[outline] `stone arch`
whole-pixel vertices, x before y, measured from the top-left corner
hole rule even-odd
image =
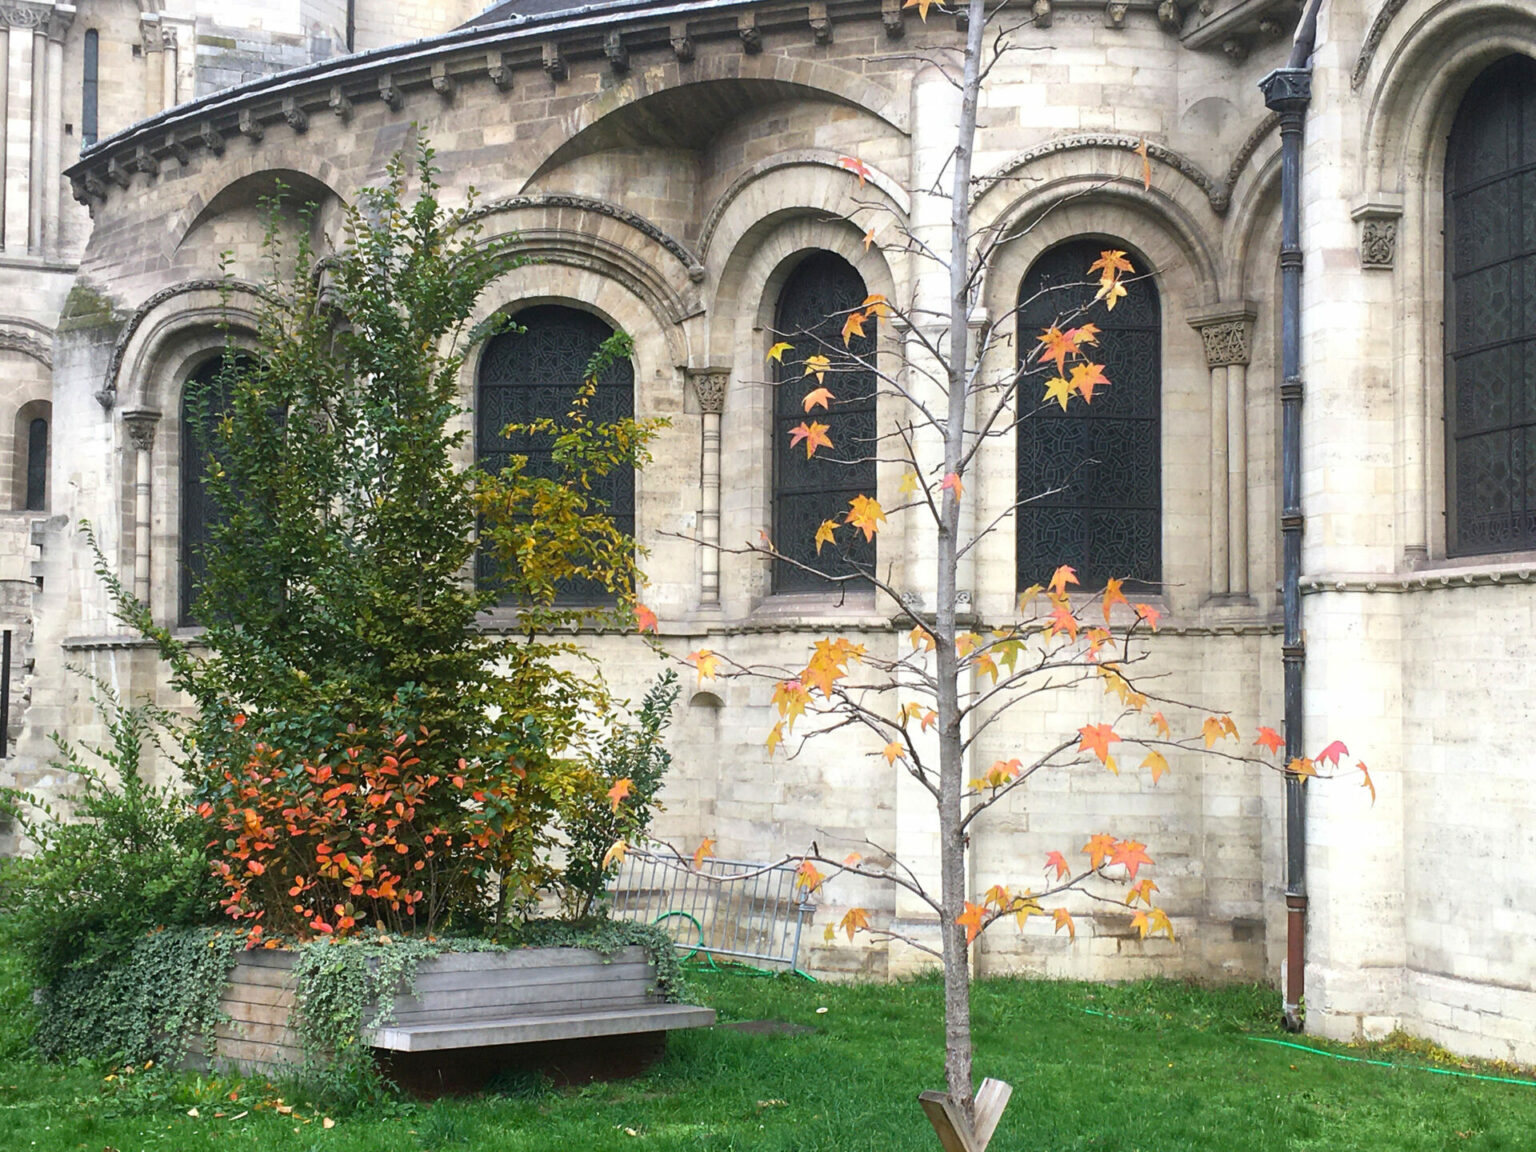
[[[9,315],[0,315],[0,350],[14,351],[29,357],[48,369],[52,369],[52,348],[53,332],[47,326],[21,316]]]
[[[531,173],[524,190],[550,170],[581,155],[608,147],[615,133],[647,139],[655,135],[656,125],[671,123],[685,127],[689,141],[717,130],[747,106],[767,100],[797,98],[838,103],[862,109],[905,135],[908,110],[900,96],[856,73],[828,63],[774,54],[729,53],[690,63],[686,69],[675,60],[634,72],[582,104],[554,124],[526,149],[527,170]],[[676,131],[668,129],[668,140],[676,146]]]
[[[668,417],[672,426],[662,429],[652,451],[658,460],[691,461],[697,485],[697,423],[683,416],[683,368],[689,358],[688,333],[635,284],[600,265],[552,249],[535,264],[522,265],[499,278],[485,292],[471,322],[477,324],[536,305],[556,304],[592,313],[616,331],[626,332],[634,341],[635,418]],[[688,491],[688,479],[672,471],[663,479],[653,479],[645,468],[637,470],[635,486],[636,532],[641,544],[650,549],[648,602],[661,612],[682,610],[696,599],[692,545],[676,538],[689,532],[688,510],[679,506],[678,491]],[[473,438],[477,381],[485,348],[484,342],[466,357],[460,376],[460,397],[465,409],[461,426],[467,434],[463,454],[465,464],[476,458]],[[506,613],[493,613],[492,623],[511,623]]]
[[[1162,303],[1162,348],[1163,574],[1169,606],[1178,612],[1197,606],[1210,582],[1208,492],[1205,478],[1211,404],[1210,378],[1201,338],[1188,322],[1192,311],[1217,301],[1219,283],[1207,240],[1190,223],[1151,197],[1126,193],[1122,186],[1069,181],[1031,193],[1007,219],[1016,222],[999,248],[983,288],[982,303],[995,328],[982,369],[990,379],[1007,379],[1015,369],[1017,349],[1033,343],[1033,334],[1019,332],[1014,318],[1019,287],[1039,256],[1064,242],[1087,236],[1103,237],[1144,256],[1157,280]],[[976,475],[977,518],[983,524],[1002,516],[1015,499],[1015,444],[1009,437],[994,447],[993,464]],[[1012,570],[1014,541],[1011,529],[990,535],[982,544],[976,564],[997,572]],[[981,589],[981,612],[1008,612],[1008,589]]]
[[[257,314],[267,295],[266,289],[246,281],[211,279],[188,280],[168,287],[152,295],[133,312],[117,338],[101,393],[107,406],[120,402],[126,409],[169,412],[179,398],[177,371],[183,366],[186,346],[204,347],[207,337],[225,338],[219,326],[226,325],[244,341],[257,329]]]
[[[688,248],[643,217],[602,201],[571,195],[553,194],[509,197],[483,206],[476,214],[486,225],[482,243],[515,236],[517,254],[532,260],[591,269],[622,284],[645,301],[657,317],[666,319],[670,327],[668,340],[678,363],[686,362],[685,340],[678,326],[705,310],[699,288],[706,275],[703,264]]]
[[[777,300],[786,278],[801,259],[814,251],[829,251],[843,258],[861,275],[868,291],[899,300],[898,281],[879,247],[864,248],[862,230],[834,209],[811,206],[796,207],[793,198],[785,208],[731,227],[732,249],[725,253],[727,229],[717,230],[717,259],[721,261],[715,305],[710,315],[707,363],[733,366],[721,415],[721,442],[732,446],[733,480],[721,492],[721,542],[756,540],[770,523],[772,452],[772,386],[764,367]],[[721,556],[720,591],[727,610],[748,611],[768,595],[772,573],[765,557]],[[881,373],[898,371],[903,347],[890,320],[880,323],[877,359]],[[881,533],[883,553],[899,569],[905,550],[902,539],[904,517]],[[894,486],[900,477],[881,465],[877,487]],[[877,417],[882,428],[891,418],[882,406]]]
[[[312,201],[319,209],[310,223],[311,240],[317,240],[323,233],[336,231],[346,202],[337,189],[343,185],[343,178],[333,163],[311,152],[288,151],[281,166],[273,166],[271,159],[257,152],[239,157],[221,157],[206,170],[207,193],[191,191],[183,207],[169,216],[164,224],[166,251],[174,259],[187,248],[187,259],[211,266],[211,253],[197,253],[193,242],[199,231],[229,213],[258,214],[261,200],[278,193],[280,183],[285,190],[285,222],[297,231],[299,206]]]
[[[1464,95],[1478,76],[1498,59],[1515,54],[1536,56],[1536,12],[1496,0],[1420,0],[1384,26],[1381,45],[1369,63],[1362,87],[1370,94],[1362,123],[1361,171],[1362,206],[1398,222],[1393,269],[1383,274],[1381,306],[1390,329],[1393,388],[1401,447],[1399,488],[1404,553],[1413,564],[1445,558],[1445,453],[1443,423],[1445,378],[1442,341],[1445,272],[1443,234],[1446,154],[1451,125]]]

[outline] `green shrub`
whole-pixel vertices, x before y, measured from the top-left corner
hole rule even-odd
[[[141,773],[145,749],[155,745],[169,758],[174,750],[175,719],[150,705],[123,706],[110,690],[98,683],[93,699],[110,736],[109,744],[72,746],[60,740],[53,768],[80,781],[69,816],[61,815],[15,790],[0,791],[0,805],[12,814],[36,847],[35,854],[5,861],[0,868],[0,932],[23,958],[34,985],[49,989],[77,970],[94,970],[99,963],[122,958],[145,933],[157,928],[211,923],[215,914],[216,894],[206,853],[207,828],[173,787],[150,785]]]

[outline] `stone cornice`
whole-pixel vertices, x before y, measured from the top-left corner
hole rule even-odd
[[[1051,139],[1017,154],[999,168],[981,178],[977,199],[997,182],[1033,162],[1049,155],[1077,150],[1098,148],[1137,153],[1145,142],[1148,159],[1177,172],[1203,191],[1213,212],[1224,214],[1230,206],[1230,189],[1223,183],[1212,177],[1190,158],[1158,142],[1145,141],[1143,137],[1109,132],[1071,134]]]
[[[1299,587],[1304,595],[1339,594],[1401,594],[1463,588],[1536,584],[1536,561],[1506,565],[1492,564],[1485,567],[1446,569],[1405,574],[1316,576],[1302,579]]]

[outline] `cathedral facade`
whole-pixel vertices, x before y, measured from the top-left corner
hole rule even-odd
[[[1380,1035],[1398,1026],[1477,1054],[1536,1062],[1536,912],[1518,862],[1521,830],[1536,820],[1529,734],[1536,711],[1536,222],[1536,7],[1536,0],[1327,0],[1318,27],[1301,160],[1301,375],[1285,381],[1280,367],[1281,131],[1258,83],[1287,60],[1299,6],[1291,0],[1035,0],[1002,6],[1012,42],[983,88],[971,222],[1004,238],[981,283],[977,323],[1012,336],[986,367],[1006,376],[1040,324],[1029,304],[1102,247],[1124,250],[1143,277],[1104,329],[1111,378],[1125,395],[1101,422],[993,443],[965,487],[979,523],[1003,523],[978,549],[961,590],[980,620],[1010,620],[1018,594],[1061,561],[1152,585],[1163,623],[1149,650],[1167,693],[1232,713],[1246,733],[1279,722],[1281,693],[1281,395],[1305,384],[1300,425],[1305,731],[1341,737],[1372,764],[1375,800],[1356,777],[1308,785],[1307,1025],[1331,1036]],[[669,419],[648,465],[614,495],[643,545],[661,643],[678,655],[707,646],[744,663],[795,664],[816,638],[837,632],[894,657],[935,595],[930,544],[894,519],[875,547],[901,604],[830,591],[738,546],[801,536],[827,486],[787,457],[783,392],[767,354],[780,334],[873,293],[901,303],[947,295],[902,239],[948,221],[941,185],[956,141],[954,89],[937,62],[962,42],[956,14],[935,3],[925,21],[897,0],[511,1],[477,16],[423,3],[416,28],[376,31],[351,4],[301,27],[309,57],[270,75],[212,68],[201,81],[180,62],[139,69],[157,101],[119,116],[32,211],[7,188],[5,237],[37,234],[52,286],[0,354],[16,366],[1,415],[12,463],[4,606],[29,638],[5,774],[35,790],[68,792],[48,767],[47,733],[92,736],[94,721],[77,665],[131,693],[174,705],[153,652],[116,622],[76,525],[91,520],[109,557],[162,622],[186,629],[199,523],[183,391],[250,321],[266,217],[259,202],[281,183],[320,209],[283,220],[321,244],[396,152],[430,140],[451,203],[474,194],[486,236],[517,235],[530,262],[498,280],[482,303],[528,327],[523,349],[492,343],[464,367],[463,393],[477,458],[495,460],[500,429],[614,329],[635,341],[616,409]],[[1033,781],[974,832],[974,888],[1036,883],[1046,854],[1107,830],[1148,843],[1175,940],[1143,940],[1126,918],[1085,908],[1075,943],[1040,924],[983,938],[979,969],[1100,977],[1274,978],[1285,955],[1284,807],[1281,780],[1192,755],[1158,783],[1078,768]],[[929,797],[862,740],[844,732],[775,758],[763,742],[775,719],[767,685],[704,681],[680,704],[662,835],[747,860],[868,838],[922,870],[936,857]],[[1104,716],[1097,689],[1012,714],[972,743],[981,767]],[[1112,465],[1027,515],[1003,513],[1043,483],[1052,442],[1098,443]],[[817,926],[856,904],[903,932],[932,931],[922,907],[844,876],[825,890]],[[920,963],[910,949],[821,942],[810,961],[820,971],[890,975]],[[612,681],[636,696],[660,665],[633,637],[590,636]],[[916,335],[887,321],[870,326],[868,353],[895,371]],[[43,97],[72,110],[76,88],[44,34]],[[894,503],[900,472],[880,465],[860,480]],[[872,388],[865,418],[877,427],[895,416]],[[62,157],[65,145],[42,130],[40,155]]]

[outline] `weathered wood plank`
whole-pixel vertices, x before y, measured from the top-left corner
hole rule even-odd
[[[518,969],[539,969],[597,964],[604,967],[619,963],[645,962],[645,950],[637,945],[620,949],[608,957],[580,948],[547,948],[517,949],[501,952],[446,953],[423,962],[421,970],[436,972],[476,971]]]
[[[572,1015],[600,1011],[638,1010],[652,1006],[657,1002],[637,1001],[630,997],[610,998],[595,997],[579,1002],[555,1002],[494,1005],[475,1004],[455,1009],[441,1008],[425,1010],[395,1012],[387,1022],[391,1026],[414,1026],[425,1023],[444,1022],[473,1022],[477,1020],[495,1020],[513,1018],[524,1015]]]
[[[510,987],[592,981],[651,983],[654,979],[652,967],[642,960],[608,965],[575,965],[544,969],[472,970],[444,971],[425,961],[416,974],[415,986],[422,991],[442,989],[453,990],[468,988]]]
[[[408,1028],[386,1026],[372,1031],[366,1038],[375,1047],[404,1052],[436,1051],[459,1048],[521,1044],[549,1040],[563,1040],[671,1030],[712,1025],[716,1016],[713,1010],[694,1006],[667,1004],[644,1008],[586,1013],[512,1017],[504,1020],[417,1026]]]
[[[295,998],[295,990],[291,988],[277,988],[261,985],[231,983],[226,988],[221,999],[228,1002],[265,1005],[282,1004],[291,1006]]]
[[[415,996],[403,995],[394,998],[393,1006],[396,1011],[457,1010],[482,1006],[499,1008],[510,1005],[549,1005],[552,1012],[555,1004],[571,1004],[577,1006],[589,999],[628,1000],[639,1006],[656,1000],[647,995],[647,984],[628,982],[615,984],[593,981],[579,983],[515,987],[492,987],[473,989],[424,991]]]

